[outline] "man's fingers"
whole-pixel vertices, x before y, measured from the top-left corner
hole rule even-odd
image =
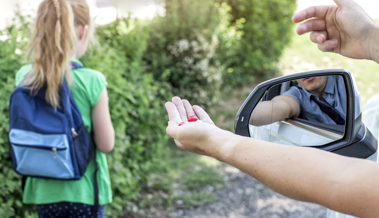
[[[334,0],[335,3],[340,7],[355,7],[353,6],[357,5],[357,3],[351,0]]]
[[[183,98],[182,102],[186,111],[188,117],[195,115],[196,115],[191,105],[188,100],[184,99]]]
[[[183,121],[181,118],[180,114],[179,113],[175,104],[171,102],[166,102],[165,106],[169,117],[170,123],[171,121],[176,123],[177,126],[179,123]]]
[[[199,119],[207,123],[212,124],[214,125],[213,121],[211,119],[207,113],[206,114],[205,110],[200,107],[196,105],[192,107],[194,108],[193,109]]]
[[[313,6],[305,9],[295,14],[292,18],[293,22],[298,23],[311,18],[317,18],[324,19],[329,10],[336,8],[338,6],[332,5],[328,5],[330,6]]]
[[[310,38],[313,43],[321,44],[325,42],[327,38],[327,32],[325,31],[313,31],[312,33],[311,31]]]
[[[338,45],[338,40],[336,39],[332,39],[334,40],[328,40],[321,44],[318,44],[319,51],[320,50],[324,52],[332,52]]]
[[[300,24],[297,28],[297,34],[301,35],[308,32],[315,31],[321,31],[326,30],[326,25],[325,20],[321,19],[312,19]]]
[[[187,119],[187,114],[182,101],[179,97],[176,96],[172,98],[172,101],[175,105],[180,116],[182,121],[185,122],[189,119]]]

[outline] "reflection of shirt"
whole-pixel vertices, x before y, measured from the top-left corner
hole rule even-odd
[[[323,97],[327,102],[321,101],[316,95],[312,94],[299,85],[291,87],[288,91],[285,92],[281,95],[287,95],[293,97],[298,103],[300,107],[300,113],[302,118],[312,121],[330,124],[336,124],[329,116],[322,111],[315,101],[311,99],[311,96],[315,96],[313,97],[326,106],[334,108],[344,119],[346,116],[346,92],[343,79],[341,76],[328,76],[327,83],[324,90]]]

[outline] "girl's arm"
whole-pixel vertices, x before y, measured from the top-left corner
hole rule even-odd
[[[92,118],[94,135],[94,139],[97,147],[101,152],[106,153],[110,152],[114,148],[114,143],[115,135],[111,120],[108,103],[108,97],[106,88],[104,88],[97,103],[93,109],[92,107]]]

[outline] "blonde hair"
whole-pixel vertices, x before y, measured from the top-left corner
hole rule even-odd
[[[75,27],[80,25],[84,26],[87,25],[91,27],[91,21],[89,8],[85,0],[44,0],[39,7],[35,25],[34,33],[26,53],[27,60],[33,62],[32,70],[27,74],[23,80],[23,85],[28,86],[34,96],[42,87],[47,86],[45,100],[56,109],[60,107],[60,102],[59,91],[65,79],[70,85],[72,82],[70,58],[76,53],[75,49],[77,38]]]

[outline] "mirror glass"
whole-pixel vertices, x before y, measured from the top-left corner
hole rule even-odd
[[[345,130],[346,110],[346,91],[343,76],[335,75],[302,78],[276,85],[267,90],[262,98],[252,112],[250,122],[249,129],[251,137],[263,140],[282,144],[302,146],[321,146],[342,138]]]

